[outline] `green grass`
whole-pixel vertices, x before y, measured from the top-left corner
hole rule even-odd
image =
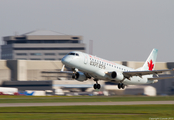
[[[110,96],[106,97],[102,96],[79,96],[75,97],[61,96],[48,96],[44,97],[28,96],[0,96],[0,103],[40,103],[57,102],[109,102],[126,101],[174,101],[174,96],[158,96],[154,97],[144,96]]]
[[[138,120],[142,119],[147,120],[151,120],[148,118],[170,118],[174,119],[174,105],[120,105],[118,106],[63,106],[43,107],[1,107],[0,110],[0,120],[6,120],[10,119],[17,120],[24,120],[22,119],[29,120],[36,120],[40,119],[47,120],[97,120],[113,120],[117,119],[122,120]]]

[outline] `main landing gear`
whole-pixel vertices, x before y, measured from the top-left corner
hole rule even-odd
[[[126,86],[122,83],[118,83],[118,89],[122,89],[120,88],[124,89],[125,87]]]
[[[93,88],[96,89],[100,89],[102,87],[100,86],[102,85],[98,84],[98,80],[96,79],[93,80],[96,81],[96,84],[93,85]]]

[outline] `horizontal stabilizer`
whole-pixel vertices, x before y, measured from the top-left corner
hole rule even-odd
[[[158,80],[165,79],[169,79],[174,78],[174,76],[169,76],[167,77],[158,77],[148,78],[148,80]]]

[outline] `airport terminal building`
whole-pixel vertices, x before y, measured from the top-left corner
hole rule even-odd
[[[20,35],[10,36],[3,37],[4,45],[1,45],[1,59],[7,60],[61,60],[62,57],[71,51],[80,51],[85,52],[85,45],[86,44],[82,43],[83,36],[79,36],[67,35],[52,31],[42,30],[36,30],[38,31],[34,31],[24,34]]]

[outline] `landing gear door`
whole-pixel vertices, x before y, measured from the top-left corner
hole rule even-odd
[[[87,64],[88,62],[88,55],[86,54],[84,54],[84,64]]]

